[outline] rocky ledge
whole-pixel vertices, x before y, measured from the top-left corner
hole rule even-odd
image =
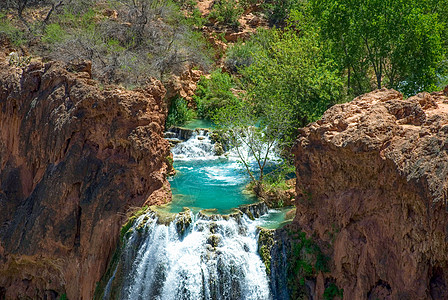
[[[165,90],[160,82],[153,80],[143,89],[131,91],[115,86],[102,87],[91,79],[90,63],[84,62],[68,65],[56,62],[43,63],[35,60],[23,68],[12,66],[3,58],[0,63],[0,299],[52,299],[64,297],[71,299],[92,299],[95,285],[105,271],[119,238],[121,225],[132,207],[164,203],[170,200],[169,185],[165,178],[166,159],[169,155],[169,145],[163,138],[163,129],[166,113],[163,101]]]
[[[398,91],[382,89],[359,97],[348,103],[337,105],[329,109],[320,120],[303,129],[299,136],[294,150],[297,170],[297,213],[295,221],[309,236],[313,236],[330,259],[330,273],[318,275],[314,295],[321,299],[325,287],[331,282],[343,289],[344,299],[448,299],[448,220],[447,203],[448,167],[448,87],[444,92],[432,93],[422,93],[405,100]]]

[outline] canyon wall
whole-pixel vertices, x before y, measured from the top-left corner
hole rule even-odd
[[[33,61],[22,68],[8,64],[6,55],[1,53],[0,64],[0,299],[28,298],[33,299],[53,299],[63,297],[70,299],[92,299],[95,285],[104,273],[118,241],[122,224],[131,210],[144,204],[162,204],[171,199],[169,184],[165,179],[166,159],[169,155],[169,145],[162,137],[166,111],[163,101],[165,90],[160,82],[153,80],[145,88],[131,91],[115,86],[102,86],[92,80],[90,63],[81,61],[75,64],[65,65],[61,63]]]
[[[318,275],[315,293],[317,299],[321,299],[325,288],[331,281],[344,290],[344,299],[448,299],[448,221],[447,203],[448,171],[448,91],[429,94],[425,92],[405,100],[398,91],[382,89],[359,97],[348,103],[337,105],[329,109],[320,120],[301,130],[294,149],[297,171],[297,214],[294,222],[320,245],[321,249],[330,257],[330,273]]]

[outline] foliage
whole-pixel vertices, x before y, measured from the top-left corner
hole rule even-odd
[[[381,88],[385,83],[388,87],[398,88],[407,94],[411,94],[423,90],[433,90],[437,79],[436,69],[443,56],[442,39],[443,25],[438,16],[433,10],[435,1],[430,0],[426,1],[413,0],[407,1],[396,0],[390,1],[368,0],[361,3],[345,0],[324,1],[320,0],[311,0],[310,2],[315,16],[322,30],[323,38],[329,42],[333,49],[333,54],[341,69],[345,69],[347,74],[347,86],[357,94],[370,90],[371,72],[373,72],[377,88]]]
[[[56,23],[57,24],[49,24],[45,29],[45,33],[42,37],[42,42],[50,44],[52,44],[63,41],[64,40],[65,32],[60,25]]]
[[[217,21],[222,24],[227,25],[234,27],[238,27],[240,25],[238,21],[244,10],[241,8],[236,0],[217,0],[214,4],[211,12],[210,13],[209,18],[218,20]]]
[[[244,9],[248,9],[258,4],[263,2],[263,0],[239,0],[239,5]]]
[[[258,238],[258,252],[260,256],[261,259],[265,265],[267,275],[270,276],[271,272],[271,255],[270,251],[272,247],[274,244],[274,231],[268,229],[260,228]]]
[[[298,8],[302,5],[308,1],[305,0],[265,0],[263,4],[265,12],[271,25],[281,26],[285,25],[291,11]]]
[[[227,69],[234,73],[239,73],[254,62],[254,58],[253,57],[254,53],[265,51],[270,47],[272,35],[270,30],[266,30],[262,28],[257,30],[257,34],[253,35],[250,40],[244,41],[239,41],[227,50],[227,53],[225,62]]]
[[[127,234],[129,233],[131,228],[134,224],[138,217],[139,217],[145,213],[147,211],[148,207],[149,206],[144,206],[136,210],[135,210],[131,216],[127,221],[122,227],[120,231],[120,242],[122,243]]]
[[[205,119],[213,119],[218,110],[227,106],[236,104],[240,101],[230,90],[235,86],[230,74],[224,73],[219,69],[210,74],[210,78],[202,77],[197,86],[196,95],[194,96],[197,106],[198,116]]]
[[[172,126],[181,126],[185,124],[186,122],[191,120],[195,117],[195,113],[192,109],[188,108],[187,102],[182,98],[178,97],[177,97],[172,100],[172,101],[166,122],[166,128],[168,128]]]
[[[342,298],[343,296],[343,289],[339,289],[334,283],[331,283],[325,290],[323,295],[325,300],[332,300],[336,297],[338,297]]]
[[[274,29],[270,31],[271,36],[269,47],[253,53],[254,62],[248,67],[241,71],[248,95],[251,101],[255,105],[260,116],[271,123],[279,118],[289,120],[289,126],[284,130],[283,143],[290,144],[296,135],[296,129],[305,125],[319,118],[327,108],[341,100],[342,82],[331,61],[325,55],[325,51],[319,43],[317,33],[311,30],[304,33],[298,33],[295,28],[297,21],[283,30]],[[273,119],[268,114],[272,111],[279,111],[283,115]]]
[[[93,76],[104,83],[121,83],[128,86],[144,85],[151,76],[164,80],[172,73],[180,74],[184,69],[193,65],[206,71],[211,63],[212,51],[202,34],[195,29],[201,19],[197,9],[191,13],[194,20],[180,12],[179,6],[188,3],[179,3],[175,0],[168,1],[150,0],[112,0],[97,6],[97,1],[79,0],[47,0],[43,1],[19,0],[10,0],[4,8],[21,12],[13,14],[14,27],[4,15],[0,15],[0,33],[19,45],[27,42],[37,55],[68,62],[77,59],[92,60]],[[45,4],[44,17],[29,19],[27,11],[39,4]],[[27,30],[16,27],[21,22]]]
[[[273,155],[276,151],[276,146],[278,145],[289,125],[288,111],[280,104],[274,107],[271,102],[267,102],[262,116],[257,111],[258,107],[249,102],[241,102],[234,105],[230,105],[222,108],[218,111],[213,120],[215,124],[226,130],[231,145],[236,152],[240,160],[254,185],[254,191],[258,196],[261,192],[265,169],[269,161],[273,160]]]
[[[328,272],[328,258],[324,255],[319,247],[310,239],[306,238],[306,234],[303,232],[290,231],[289,233],[291,242],[291,248],[288,254],[288,273],[290,274],[288,284],[291,295],[291,299],[296,299],[300,297],[303,291],[303,288],[305,284],[305,279],[308,277],[316,276],[319,271]]]
[[[265,179],[263,183],[263,187],[266,192],[278,190],[287,190],[292,187],[287,184],[286,180],[293,178],[295,175],[295,166],[286,160],[280,164],[275,167],[270,173],[266,174]]]
[[[25,43],[26,40],[25,40],[23,32],[19,29],[11,24],[6,15],[6,14],[0,12],[0,37],[5,38],[7,38],[12,44],[16,46],[20,46]]]

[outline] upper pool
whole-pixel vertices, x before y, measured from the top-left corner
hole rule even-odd
[[[214,209],[217,214],[227,214],[239,206],[254,203],[258,201],[257,197],[247,192],[245,188],[249,181],[246,171],[235,155],[229,154],[221,156],[215,155],[213,142],[209,137],[209,133],[205,130],[195,130],[189,139],[175,145],[172,149],[176,174],[169,178],[173,196],[172,202],[159,209],[172,213],[179,213],[186,207],[195,212],[205,209]],[[268,214],[260,218],[260,225],[269,228],[276,228],[285,222],[285,216],[288,209],[281,209],[277,210],[270,210]],[[210,128],[212,123],[201,120],[196,120],[190,127],[199,128]]]

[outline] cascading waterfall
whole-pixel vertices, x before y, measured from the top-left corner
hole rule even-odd
[[[235,158],[226,158],[224,163],[221,156],[215,154],[215,146],[208,132],[203,130],[179,131],[167,135],[175,145],[172,150],[176,168],[182,172],[195,171],[194,177],[204,178],[210,186],[204,187],[211,190],[233,186],[240,199],[229,206],[221,207],[217,198],[230,197],[231,193],[225,190],[219,197],[207,195],[208,202],[217,201],[209,206],[196,199],[193,205],[182,200],[176,209],[173,203],[166,208],[152,208],[145,214],[137,218],[130,230],[126,233],[118,262],[106,287],[103,299],[193,299],[273,299],[265,267],[258,253],[258,226],[262,225],[269,211],[264,203],[247,205],[238,209],[233,209],[242,204],[252,203],[255,199],[241,195],[241,190],[245,183],[241,174],[235,173],[231,174],[229,170],[239,168]],[[192,207],[192,209],[181,209],[182,205]],[[208,161],[204,163],[198,165],[197,161]],[[217,162],[210,165],[209,160]]]
[[[212,159],[216,157],[214,150],[214,145],[210,139],[209,132],[204,130],[194,130],[189,139],[184,142],[177,144],[172,150],[173,155],[175,159],[188,159],[188,160],[201,158],[202,159]]]
[[[140,217],[133,226],[131,235],[128,239],[122,254],[121,267],[125,275],[121,285],[114,295],[120,299],[253,299],[271,299],[268,281],[264,265],[257,254],[257,222],[251,220],[241,213],[235,214],[226,218],[218,215],[208,216],[204,214],[193,215],[190,211],[179,214],[173,221],[166,224],[159,224],[157,215],[152,212]]]

